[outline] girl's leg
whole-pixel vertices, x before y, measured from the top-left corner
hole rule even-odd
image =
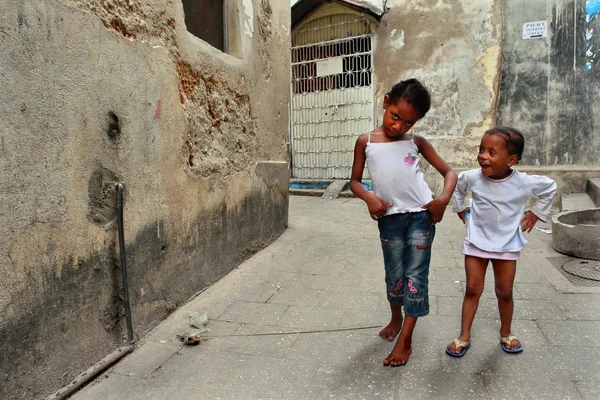
[[[412,335],[417,321],[417,317],[409,316],[404,316],[404,323],[401,331],[393,350],[383,362],[384,366],[397,366],[404,365],[407,363],[412,351]]]
[[[396,214],[381,218],[378,223],[383,254],[385,270],[385,275],[387,298],[390,304],[391,314],[391,319],[389,324],[380,331],[379,336],[385,340],[393,341],[401,330],[403,322],[402,309],[405,297],[405,293],[403,280],[404,274],[404,262],[403,257],[405,245],[403,238],[407,223],[403,221],[407,218],[402,214]]]
[[[485,274],[487,269],[488,259],[465,255],[466,289],[462,307],[461,328],[461,332],[458,340],[465,342],[470,342],[471,338],[471,328],[478,306],[479,300],[483,292],[484,286]],[[456,346],[454,341],[447,346],[449,351],[457,354],[461,351]]]
[[[391,319],[390,323],[379,332],[379,336],[383,339],[390,341],[393,341],[401,330],[403,322],[402,310],[402,306],[398,305],[390,304],[391,314]]]
[[[514,308],[513,293],[513,288],[516,271],[516,260],[502,260],[494,259],[492,261],[495,279],[495,290],[498,301],[498,305],[501,323],[500,332],[501,337],[506,337],[511,335],[511,326]],[[510,349],[516,349],[520,347],[519,340],[513,340],[507,347]]]
[[[404,239],[406,244],[403,256],[405,268],[405,277],[403,283],[405,296],[404,301],[404,308],[405,314],[403,326],[393,350],[384,361],[384,365],[398,366],[406,364],[412,351],[412,336],[418,317],[427,315],[429,311],[428,282],[429,265],[431,258],[431,247],[435,232],[435,227],[431,223],[431,218],[429,212],[408,214],[410,221],[410,227]]]

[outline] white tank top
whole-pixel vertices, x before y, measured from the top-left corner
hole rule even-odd
[[[429,203],[432,199],[432,194],[419,167],[420,158],[417,146],[412,139],[392,142],[376,143],[370,143],[370,131],[365,152],[368,170],[372,182],[374,194],[384,201],[391,202],[393,205],[387,209],[386,215],[410,212],[419,212],[424,210],[419,206]]]

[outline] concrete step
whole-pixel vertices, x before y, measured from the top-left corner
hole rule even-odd
[[[298,188],[294,188],[290,187],[289,192],[291,195],[295,195],[312,196],[322,197],[325,192],[325,189],[320,189]]]
[[[572,194],[562,194],[560,200],[560,212],[568,211],[572,211],[585,209],[596,208],[596,206],[590,197],[587,193],[576,193]]]
[[[335,199],[339,197],[341,192],[348,186],[348,182],[345,180],[336,180],[329,185],[325,191],[324,195],[323,193],[323,198],[331,200],[331,199]]]
[[[586,187],[586,192],[587,194],[591,199],[594,203],[596,207],[600,207],[600,178],[591,178],[587,180]]]

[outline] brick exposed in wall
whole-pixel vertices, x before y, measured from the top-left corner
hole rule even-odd
[[[256,161],[258,145],[256,123],[251,115],[250,99],[248,95],[237,93],[221,82],[204,78],[187,63],[177,60],[177,70],[179,75],[181,95],[184,100],[183,105],[188,125],[187,139],[182,149],[182,164],[185,171],[192,176],[200,178],[217,178],[248,170]]]

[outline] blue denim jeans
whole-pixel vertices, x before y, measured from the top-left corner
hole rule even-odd
[[[394,214],[382,217],[378,220],[378,224],[385,265],[387,297],[390,304],[404,307],[405,315],[415,317],[426,316],[429,312],[428,277],[432,242],[435,235],[435,227],[431,222],[431,216],[429,211]]]

